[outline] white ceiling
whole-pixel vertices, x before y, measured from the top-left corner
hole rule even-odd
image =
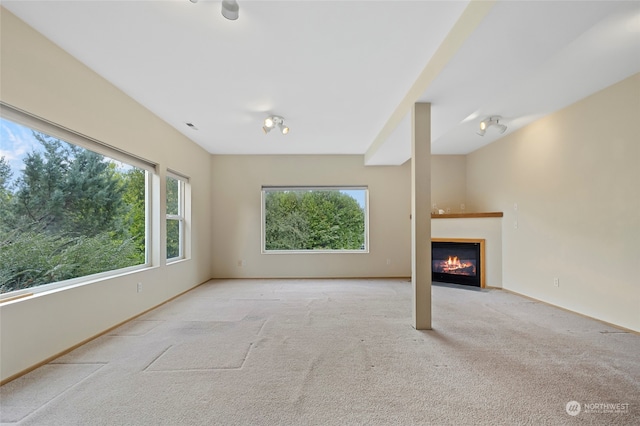
[[[640,71],[640,1],[471,1],[240,1],[240,19],[228,22],[220,14],[220,1],[207,0],[129,1],[2,1],[2,5],[202,147],[213,154],[363,154],[367,165],[400,165],[410,158],[410,107],[415,101],[432,102],[432,153],[437,154],[466,154],[503,136],[490,128],[484,138],[475,134],[479,121],[489,115],[501,115],[511,131]],[[287,136],[274,132],[264,135],[260,127],[267,114],[283,115],[291,131]],[[199,130],[185,126],[192,122]]]

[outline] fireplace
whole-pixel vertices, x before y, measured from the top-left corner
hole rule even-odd
[[[484,240],[472,239],[453,239],[432,238],[432,281],[464,285],[478,287],[484,287]]]

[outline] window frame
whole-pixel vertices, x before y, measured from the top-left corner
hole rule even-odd
[[[4,301],[22,297],[26,295],[35,294],[75,287],[125,275],[153,267],[152,254],[152,209],[153,191],[152,176],[157,174],[157,164],[117,148],[91,137],[75,131],[0,101],[0,117],[62,141],[88,150],[145,171],[145,262],[141,264],[92,274],[7,292],[0,294],[0,303]]]
[[[187,231],[188,223],[188,216],[190,200],[188,200],[187,194],[189,190],[189,177],[169,169],[167,169],[165,180],[165,184],[170,177],[178,182],[178,214],[170,214],[166,212],[166,204],[165,207],[165,260],[166,264],[174,263],[188,258],[188,235]],[[174,220],[178,222],[178,232],[179,236],[178,247],[178,256],[169,258],[167,250],[168,242],[168,228],[167,224],[169,220]],[[167,193],[167,188],[165,187],[165,203],[168,204]]]
[[[261,254],[265,254],[269,255],[276,254],[368,254],[370,249],[369,232],[369,187],[366,185],[333,185],[329,186],[315,185],[288,186],[263,185],[261,189]],[[308,249],[296,250],[266,250],[266,193],[272,191],[321,191],[364,190],[364,249],[339,249],[317,250]]]

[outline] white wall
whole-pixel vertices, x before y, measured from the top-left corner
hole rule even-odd
[[[142,312],[210,278],[209,252],[211,191],[209,154],[86,67],[33,30],[5,9],[0,9],[1,63],[0,97],[4,102],[128,152],[157,163],[162,177],[168,168],[184,173],[192,179],[192,259],[167,266],[161,263],[147,270],[78,287],[47,293],[0,306],[1,339],[0,358],[1,381],[70,347]],[[136,293],[136,282],[143,282],[143,293]],[[163,229],[159,210],[154,217]]]
[[[471,208],[478,211],[504,211],[503,228],[503,287],[528,296],[630,329],[640,331],[640,281],[637,270],[640,261],[640,145],[638,122],[640,115],[640,73],[524,128],[467,156],[467,197]],[[554,286],[554,277],[559,278],[559,287]]]
[[[211,161],[212,183],[212,276],[218,278],[341,277],[407,277],[411,275],[410,254],[410,163],[396,167],[365,167],[362,156],[214,156]],[[261,254],[261,189],[262,185],[317,185],[361,185],[369,187],[369,253],[339,254],[331,253],[283,254]],[[246,264],[240,268],[237,263],[243,260]]]

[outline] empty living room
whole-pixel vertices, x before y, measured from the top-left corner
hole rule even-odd
[[[0,6],[0,424],[9,425],[640,425],[640,172],[640,2],[625,1],[254,1],[250,0],[50,1],[3,0]]]

